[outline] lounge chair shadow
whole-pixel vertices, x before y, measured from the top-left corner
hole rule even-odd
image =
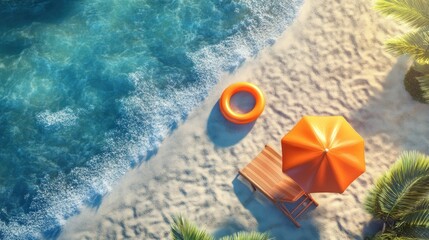
[[[212,109],[208,119],[207,125],[207,129],[206,129],[208,136],[213,143],[218,147],[226,147],[231,146],[237,143],[245,137],[250,131],[254,127],[255,122],[250,123],[242,125],[233,123],[229,121],[224,118],[220,111],[219,104],[219,100]]]
[[[301,224],[301,228],[296,228],[292,222],[264,196],[257,191],[253,192],[246,182],[239,177],[236,177],[232,182],[235,194],[246,209],[248,209],[258,222],[258,231],[263,232],[269,232],[271,237],[273,237],[278,240],[283,239],[320,239],[319,231],[318,228],[312,219],[311,214],[315,209],[315,207],[311,207],[307,212],[298,218],[298,222]],[[228,234],[232,234],[229,231]]]
[[[221,227],[216,230],[213,234],[213,237],[214,235],[215,239],[219,239],[223,237],[232,235],[235,233],[239,232],[246,231],[246,227],[241,224],[240,222],[235,219],[231,218],[229,218],[223,223]]]

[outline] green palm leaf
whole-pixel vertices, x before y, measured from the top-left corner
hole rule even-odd
[[[429,32],[428,27],[424,29],[410,32],[398,37],[393,38],[386,41],[386,49],[391,52],[397,55],[409,54],[414,58],[417,63],[422,64],[429,64]]]
[[[421,89],[423,93],[423,97],[426,102],[429,102],[429,74],[426,74],[426,75],[419,77],[417,77],[418,83],[419,81],[420,89]]]
[[[427,228],[429,228],[429,209],[425,209],[423,210],[417,210],[407,214],[404,216],[403,221],[412,226]]]
[[[415,28],[420,28],[425,26],[429,26],[429,5],[427,0],[376,0],[374,8],[386,16],[390,16]]]
[[[416,63],[411,67],[415,70],[421,73],[425,74],[429,74],[429,64],[422,64],[424,65]]]
[[[393,233],[381,233],[383,234],[379,234],[374,237],[373,240],[416,240],[416,238],[411,237],[397,236],[397,234]]]
[[[372,214],[373,216],[377,218],[382,219],[384,218],[386,214],[385,213],[381,211],[380,200],[379,201],[380,194],[383,190],[384,188],[385,182],[380,179],[375,183],[375,186],[371,189],[366,198],[364,202],[365,209],[366,209],[368,213]]]
[[[398,232],[400,231],[401,235],[402,236],[407,237],[413,239],[429,239],[429,228],[420,227],[410,226],[404,226],[406,227],[402,227]]]
[[[238,232],[231,236],[227,236],[220,239],[221,240],[269,240],[270,238],[269,234],[267,233],[252,232],[248,233],[244,232]]]
[[[429,190],[429,159],[424,155],[414,151],[415,152],[404,152],[390,170],[379,179],[384,187],[381,192],[378,199],[380,203],[381,211],[385,214],[385,218],[400,219],[408,212],[415,208],[416,202],[427,197]]]
[[[413,210],[404,215],[403,219],[404,223],[405,224],[414,227],[418,227],[429,228],[429,199],[424,199],[417,204]]]
[[[204,230],[199,229],[193,224],[179,215],[180,216],[174,216],[173,219],[173,223],[171,226],[171,231],[172,239],[175,240],[214,240],[214,238]]]

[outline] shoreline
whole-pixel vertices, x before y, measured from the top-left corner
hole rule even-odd
[[[169,237],[169,225],[172,214],[183,213],[192,221],[204,226],[218,237],[241,231],[269,231],[277,240],[286,235],[291,239],[337,239],[361,238],[365,231],[371,231],[367,225],[372,218],[363,209],[362,203],[366,193],[376,178],[394,162],[402,150],[413,149],[428,153],[429,141],[423,137],[429,134],[427,127],[429,106],[414,102],[404,89],[402,81],[409,62],[404,58],[397,59],[383,50],[382,41],[400,31],[394,22],[385,19],[374,12],[367,1],[326,0],[322,2],[314,0],[306,0],[293,24],[279,37],[274,45],[261,50],[255,58],[247,61],[231,75],[226,75],[211,91],[206,99],[161,145],[156,155],[136,168],[129,171],[104,199],[98,209],[83,207],[80,214],[72,217],[66,222],[59,239],[135,239],[165,239]],[[342,194],[313,194],[320,206],[297,219],[303,225],[299,230],[267,200],[258,194],[254,194],[242,183],[235,179],[238,170],[253,159],[262,149],[265,144],[272,144],[280,151],[280,139],[304,115],[344,115],[365,140],[367,171],[360,177]],[[267,103],[265,110],[254,124],[239,126],[229,124],[220,114],[216,103],[223,89],[236,81],[247,81],[257,84],[265,94]]]

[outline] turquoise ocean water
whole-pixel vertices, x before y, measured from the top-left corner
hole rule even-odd
[[[67,218],[77,213],[81,205],[96,207],[114,183],[129,169],[150,158],[164,138],[184,120],[192,109],[199,105],[217,81],[222,72],[232,72],[245,60],[255,55],[263,47],[272,44],[293,20],[303,0],[16,0],[0,0],[0,231],[0,239],[28,239],[55,238]]]

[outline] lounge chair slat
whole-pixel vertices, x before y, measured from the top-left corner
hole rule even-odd
[[[282,172],[282,162],[281,155],[273,148],[267,145],[252,161],[239,171],[239,174],[246,178],[254,187],[260,191],[278,207],[285,215],[291,219],[294,224],[298,227],[300,226],[292,214],[306,201],[310,201],[297,215],[297,217],[306,211],[313,202],[317,207],[317,204],[310,195],[305,193],[299,185],[291,178]],[[295,202],[302,198],[305,194],[305,198],[293,209],[292,213],[283,205],[286,202]]]

